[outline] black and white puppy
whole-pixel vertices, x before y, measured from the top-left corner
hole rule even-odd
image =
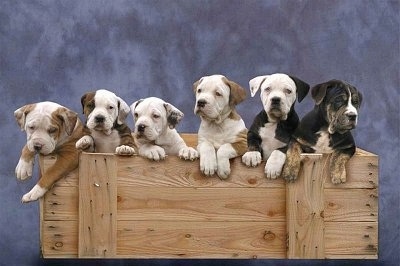
[[[332,80],[325,83],[319,84],[312,88],[311,93],[315,103],[315,108],[303,118],[295,132],[287,153],[287,160],[282,174],[285,179],[289,181],[294,181],[297,177],[300,170],[301,159],[299,155],[303,152],[312,153],[332,153],[330,160],[330,170],[332,183],[337,184],[346,182],[346,176],[345,165],[355,152],[356,148],[355,143],[350,130],[357,126],[358,112],[361,103],[362,97],[361,93],[353,86],[343,81],[337,80]]]
[[[262,90],[260,96],[264,108],[256,117],[248,132],[247,137],[248,150],[242,157],[242,162],[248,166],[256,166],[260,164],[262,159],[266,160],[265,171],[266,178],[275,179],[281,175],[282,168],[285,162],[287,146],[299,122],[299,119],[294,107],[296,99],[301,102],[308,92],[310,88],[308,84],[295,77],[279,73],[255,77],[249,83],[252,98],[258,90]]]

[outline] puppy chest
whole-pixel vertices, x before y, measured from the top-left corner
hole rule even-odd
[[[264,126],[259,129],[259,134],[262,140],[261,146],[263,151],[263,154],[264,158],[268,158],[272,152],[273,151],[286,145],[286,143],[282,142],[276,138],[276,132],[277,124],[275,123],[266,123]]]
[[[106,135],[102,133],[96,132],[91,133],[93,138],[94,138],[95,146],[95,151],[99,153],[114,153],[116,148],[120,145],[120,138],[119,133],[115,130],[114,129],[110,135]]]
[[[333,151],[332,147],[331,146],[330,134],[328,132],[324,131],[319,131],[318,134],[319,136],[315,145],[311,147],[315,150],[316,153],[332,153]]]

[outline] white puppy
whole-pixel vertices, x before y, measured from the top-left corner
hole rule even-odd
[[[177,155],[186,160],[193,160],[198,158],[198,153],[195,149],[188,147],[176,130],[175,127],[184,116],[182,112],[171,104],[166,102],[159,98],[153,97],[149,97],[149,98],[138,100],[131,105],[131,109],[135,122],[135,139],[139,155],[143,156],[156,161],[164,159],[166,155]]]
[[[201,121],[198,133],[198,150],[200,154],[200,170],[206,175],[212,175],[215,173],[222,179],[228,178],[230,173],[230,164],[229,159],[240,156],[246,152],[247,146],[247,142],[246,138],[247,130],[244,122],[236,111],[234,107],[245,99],[246,93],[244,89],[234,82],[221,75],[204,76],[192,85],[196,96],[196,102],[194,110],[195,114],[200,115]]]

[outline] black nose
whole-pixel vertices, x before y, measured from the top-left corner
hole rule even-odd
[[[100,123],[104,122],[105,118],[104,116],[99,115],[95,117],[95,121],[96,123]]]
[[[42,149],[43,145],[41,144],[34,144],[34,147],[35,151],[40,151]]]
[[[276,105],[280,104],[281,99],[278,97],[274,97],[271,99],[271,103],[274,105]]]
[[[350,122],[351,120],[352,122],[356,121],[357,115],[355,114],[348,114],[347,116]]]
[[[207,102],[204,100],[198,100],[197,102],[197,106],[201,108],[205,106]]]
[[[138,132],[142,132],[142,134],[145,130],[146,126],[142,124],[139,124],[137,127]]]

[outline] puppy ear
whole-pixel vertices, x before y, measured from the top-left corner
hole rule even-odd
[[[251,97],[254,97],[256,93],[261,87],[262,83],[268,78],[268,74],[267,76],[259,76],[254,78],[249,81],[249,85],[251,94]]]
[[[25,131],[25,127],[26,117],[29,112],[33,110],[35,105],[33,104],[29,104],[24,106],[23,106],[18,109],[14,111],[14,115],[17,121],[17,122],[21,129],[21,131]]]
[[[64,107],[61,107],[56,110],[55,115],[58,119],[62,121],[65,130],[68,135],[71,135],[75,128],[76,122],[77,124],[78,117],[77,113],[74,112]]]
[[[167,121],[169,128],[173,129],[180,121],[184,116],[184,115],[181,111],[171,104],[167,103],[164,103],[164,106],[166,110],[167,116]]]
[[[118,102],[118,114],[117,123],[120,125],[125,123],[125,120],[128,115],[130,111],[130,107],[128,105],[122,98],[118,97],[117,96]]]
[[[136,119],[135,114],[135,108],[144,100],[142,99],[139,100],[131,104],[130,109],[132,114],[134,118],[135,119]]]
[[[297,94],[297,98],[298,102],[301,102],[305,97],[308,93],[310,88],[310,85],[294,76],[288,76],[295,82]]]
[[[92,101],[95,95],[95,92],[88,92],[81,97],[82,113],[88,116],[89,114],[92,110],[88,110],[86,104],[88,103],[86,102]]]
[[[328,85],[328,83],[323,83],[315,86],[311,89],[311,95],[314,100],[316,103],[316,105],[320,105],[324,98],[325,98]]]
[[[193,92],[196,93],[197,88],[199,84],[203,81],[203,76],[202,78],[195,82],[193,84],[192,89],[193,87]]]
[[[222,79],[225,84],[230,87],[230,91],[229,104],[232,106],[236,105],[243,101],[246,97],[246,91],[241,86],[234,82],[227,79],[228,78],[223,77]]]

